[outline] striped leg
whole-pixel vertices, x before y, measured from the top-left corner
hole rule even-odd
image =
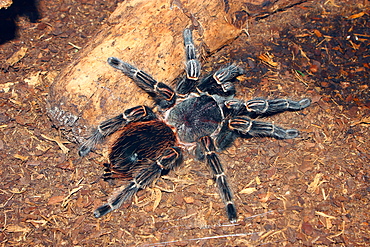
[[[176,167],[181,164],[182,160],[182,156],[180,148],[175,147],[165,150],[162,156],[158,160],[153,162],[150,166],[143,170],[121,191],[117,195],[112,198],[105,204],[97,208],[94,212],[94,216],[97,218],[101,217],[118,208],[126,201],[131,199],[133,195],[137,193],[141,189],[145,188],[161,176],[163,172],[167,171],[172,170]]]
[[[233,201],[233,196],[221,163],[218,156],[215,151],[215,147],[212,139],[208,136],[203,136],[200,140],[199,144],[201,149],[205,156],[207,165],[210,167],[212,172],[214,176],[215,181],[219,189],[221,198],[225,204],[226,208],[227,215],[230,222],[236,222],[237,218],[237,213],[236,208]]]
[[[305,98],[299,101],[295,101],[288,99],[275,99],[271,100],[261,99],[256,99],[250,100],[245,103],[246,110],[249,112],[253,112],[257,114],[269,114],[274,113],[291,110],[295,111],[304,109],[304,108],[308,107],[311,103],[310,99]]]
[[[255,121],[245,116],[239,116],[233,118],[229,120],[229,129],[235,130],[239,133],[244,135],[259,136],[267,136],[276,138],[281,139],[291,139],[297,137],[299,133],[296,129],[284,129],[273,124],[259,121]]]
[[[230,100],[225,102],[225,106],[230,110],[234,111],[238,115],[247,115],[251,116],[266,115],[286,111],[296,111],[301,110],[307,107],[311,104],[311,99],[305,98],[299,101],[295,101],[288,99],[276,99],[268,100],[261,98],[257,98],[244,102],[236,100]]]
[[[187,94],[193,91],[195,88],[197,81],[199,78],[201,70],[201,65],[197,58],[196,50],[195,47],[192,36],[192,33],[190,29],[185,29],[183,33],[185,50],[186,58],[186,78],[183,79],[177,86],[176,90],[178,94],[183,95]]]
[[[174,91],[170,87],[163,83],[155,81],[150,75],[119,59],[111,56],[108,60],[108,64],[117,69],[120,70],[127,76],[134,80],[136,84],[154,98],[156,102],[162,109],[166,109],[174,105],[176,99],[176,95]]]
[[[87,155],[96,144],[100,143],[103,139],[112,134],[130,122],[142,121],[146,121],[151,120],[156,118],[155,114],[152,111],[149,107],[145,106],[136,106],[113,118],[107,120],[101,123],[89,138],[83,143],[79,149],[79,155],[83,157]]]
[[[243,74],[243,70],[237,66],[233,64],[228,66],[220,69],[213,74],[206,77],[201,81],[197,87],[198,90],[202,92],[206,92],[213,95],[213,94],[222,96],[226,97],[235,94],[235,89],[234,85],[231,81],[235,79],[239,75]]]

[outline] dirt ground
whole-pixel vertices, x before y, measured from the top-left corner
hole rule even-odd
[[[74,57],[90,39],[114,9],[119,1],[89,0],[41,0],[36,4],[16,0],[8,10],[0,10],[1,31],[0,42],[1,75],[0,80],[0,240],[3,246],[370,246],[369,164],[370,160],[369,135],[370,114],[369,81],[370,58],[369,1],[324,0],[312,1],[266,15],[257,9],[245,26],[245,32],[232,43],[215,53],[202,56],[205,69],[231,62],[237,63],[249,72],[237,82],[237,98],[246,100],[258,97],[299,99],[306,97],[312,98],[312,106],[298,112],[285,112],[266,119],[286,128],[300,129],[300,137],[292,140],[277,140],[269,138],[238,139],[221,157],[234,191],[239,217],[235,224],[230,224],[225,215],[224,208],[207,167],[202,163],[190,158],[177,170],[160,180],[151,188],[140,192],[131,203],[100,219],[93,218],[92,211],[106,200],[115,187],[101,180],[104,157],[97,152],[82,159],[77,156],[78,145],[67,141],[60,130],[56,129],[46,113],[45,104],[52,80]]]

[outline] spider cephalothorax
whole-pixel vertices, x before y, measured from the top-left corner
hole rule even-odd
[[[94,210],[95,217],[100,217],[119,207],[139,190],[149,185],[156,179],[182,164],[183,150],[189,151],[200,160],[204,160],[209,167],[220,192],[220,196],[225,204],[228,218],[231,222],[237,221],[237,212],[233,200],[233,196],[225,173],[217,153],[230,146],[236,137],[261,136],[268,136],[283,139],[295,138],[299,131],[292,129],[287,130],[269,123],[253,120],[256,116],[263,116],[290,110],[300,110],[310,105],[310,99],[295,101],[287,99],[277,99],[269,100],[258,98],[244,102],[233,98],[235,91],[232,81],[244,72],[240,68],[234,65],[227,66],[199,80],[201,66],[197,58],[192,33],[188,28],[183,32],[186,58],[186,76],[179,81],[175,91],[165,84],[155,81],[151,76],[127,63],[113,57],[108,59],[108,63],[113,67],[120,70],[129,77],[141,88],[152,96],[158,107],[158,117],[148,106],[138,106],[127,110],[123,113],[115,117],[102,122],[89,138],[81,146],[79,152],[81,156],[87,155],[95,145],[106,137],[117,131],[121,132],[119,137],[114,144],[109,155],[109,162],[106,166],[105,178],[132,178],[131,182],[122,190],[105,204]]]

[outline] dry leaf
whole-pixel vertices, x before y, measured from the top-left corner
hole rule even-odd
[[[267,193],[259,195],[262,197],[259,199],[259,201],[264,203],[268,201],[270,199],[271,193],[269,190]]]
[[[41,74],[46,75],[45,79],[46,79],[48,83],[52,83],[59,73],[58,71],[50,71],[46,73],[44,72]]]
[[[49,222],[46,220],[27,220],[26,222],[30,223],[37,228],[40,227],[40,223],[42,227],[43,226],[44,226]]]
[[[20,194],[26,191],[25,187],[24,189],[23,187],[20,191],[18,188],[13,188],[12,190],[8,190],[12,193],[15,194]]]
[[[303,233],[310,236],[312,235],[314,230],[312,224],[311,224],[308,222],[303,222],[301,228]]]
[[[259,177],[257,176],[256,175],[255,180],[258,186],[259,185],[261,184],[261,181]]]
[[[327,218],[325,218],[326,228],[328,229],[332,228],[333,224],[332,225],[331,219]]]
[[[322,37],[323,36],[319,30],[316,29],[313,31],[316,36],[318,37]]]
[[[360,124],[365,124],[363,125],[368,124],[370,124],[370,115],[369,117],[365,117],[363,118],[359,121],[357,121],[351,124],[351,126],[354,126]]]
[[[11,88],[15,83],[11,82],[7,82],[9,83],[1,84],[0,85],[0,90],[4,91],[5,93],[9,92]]]

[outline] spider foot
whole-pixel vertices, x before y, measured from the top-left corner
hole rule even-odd
[[[311,105],[311,99],[307,98],[305,98],[297,102],[294,103],[296,104],[291,104],[291,108],[289,109],[296,110],[301,110]]]
[[[79,155],[82,157],[86,156],[95,146],[96,145],[101,142],[104,138],[118,130],[120,126],[124,124],[126,119],[125,119],[123,114],[120,114],[120,115],[102,122],[89,138],[83,143],[79,149]]]
[[[104,137],[98,128],[97,130],[95,130],[93,134],[83,143],[79,149],[78,153],[80,157],[82,157],[86,156],[97,143],[101,142],[102,139],[104,139]]]
[[[110,204],[105,204],[97,208],[94,212],[94,214],[93,212],[95,218],[99,218],[107,214],[112,211],[113,211],[113,209]]]
[[[213,74],[209,75],[203,79],[197,87],[200,92],[205,92],[212,95],[219,95],[225,97],[230,96],[235,94],[235,89],[234,85],[231,81],[235,79],[239,75],[243,74],[243,70],[237,66],[233,64],[228,66],[220,69]]]
[[[232,223],[235,223],[237,220],[237,213],[236,208],[233,202],[231,202],[227,204],[226,209],[229,221]]]
[[[228,81],[232,80],[238,76],[242,74],[243,74],[243,70],[239,67],[233,64],[232,64],[228,66],[220,69],[213,75],[213,77],[217,83],[222,85]]]

